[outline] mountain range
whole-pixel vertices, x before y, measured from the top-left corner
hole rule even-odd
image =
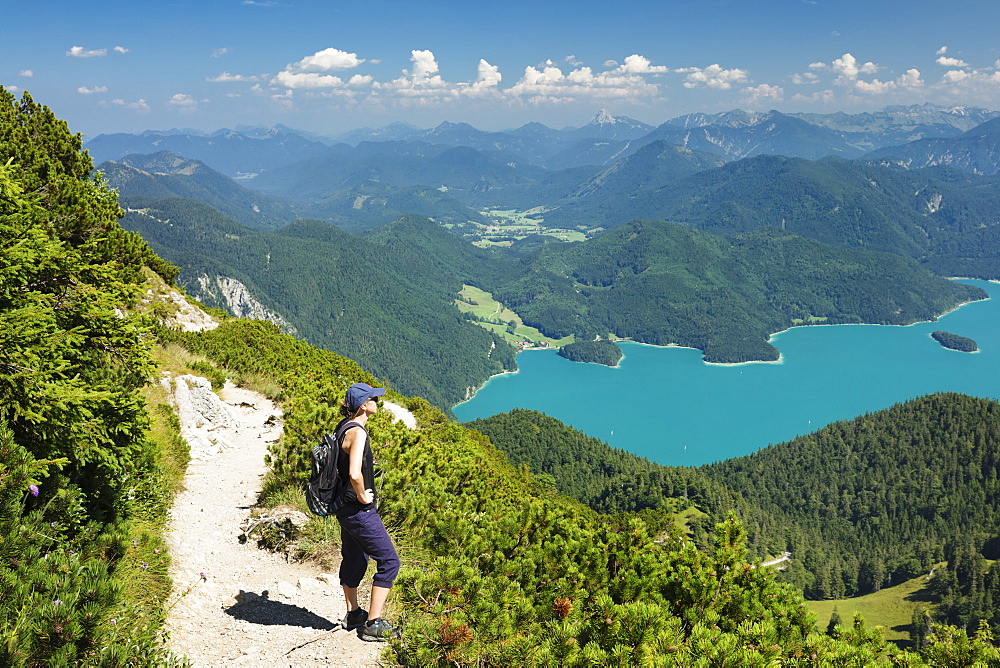
[[[254,177],[230,178],[210,162],[163,151],[117,158],[99,165],[129,211],[122,225],[143,235],[158,254],[181,267],[180,281],[197,299],[240,313],[255,312],[318,345],[344,352],[409,393],[422,395],[446,410],[494,373],[515,367],[513,350],[494,324],[473,322],[452,303],[464,284],[487,291],[516,314],[519,323],[554,339],[618,336],[655,344],[679,343],[699,348],[711,362],[775,359],[768,335],[802,321],[904,323],[927,319],[982,294],[934,276],[1000,277],[1000,189],[995,176],[943,166],[925,167],[899,156],[930,141],[949,145],[953,155],[986,145],[998,126],[994,111],[923,106],[853,116],[736,112],[679,117],[655,128],[601,112],[585,127],[554,130],[533,123],[509,132],[485,133],[463,123],[445,123],[427,132],[403,125],[351,136],[356,144],[296,135],[288,129],[220,134],[146,133],[138,139],[198,147],[209,155],[254,142],[261,150]],[[496,209],[533,210],[535,231],[506,232]],[[939,134],[889,149],[884,158],[865,151],[885,138]],[[574,150],[597,160],[557,170],[542,164]],[[362,298],[349,277],[377,275],[380,290]],[[393,345],[378,345],[355,324],[360,319],[384,332]],[[289,162],[291,146],[300,146],[308,154]],[[601,151],[619,156],[603,164]],[[579,243],[559,241],[576,232]]]

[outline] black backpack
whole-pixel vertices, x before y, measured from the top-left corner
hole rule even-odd
[[[350,421],[345,421],[339,425],[333,434],[324,434],[319,444],[313,448],[311,453],[312,473],[309,481],[306,486],[306,501],[311,512],[320,516],[333,515],[344,503],[342,492],[345,484],[349,484],[340,476],[338,462],[342,452],[340,445],[344,434],[348,429],[359,425]]]

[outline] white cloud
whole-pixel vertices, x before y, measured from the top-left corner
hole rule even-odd
[[[272,85],[277,85],[288,88],[295,89],[310,89],[333,88],[339,87],[343,85],[343,80],[337,76],[314,73],[298,73],[283,71],[275,76],[271,81]]]
[[[829,89],[819,90],[807,96],[799,93],[795,94],[791,99],[795,102],[803,102],[829,104],[833,102],[835,98],[834,90]]]
[[[682,86],[686,88],[696,88],[702,85],[715,89],[730,89],[732,85],[745,82],[748,76],[748,72],[737,68],[725,69],[716,63],[705,68],[690,67],[674,70],[679,73],[687,73],[686,79]]]
[[[613,59],[608,59],[603,63],[603,67],[610,69],[618,67],[619,63]]]
[[[116,107],[130,109],[142,113],[147,113],[152,109],[144,99],[140,99],[135,102],[128,103],[123,99],[117,98],[107,102],[103,101],[99,102],[99,106],[107,108],[108,107]]]
[[[664,66],[652,66],[650,60],[638,54],[634,54],[625,58],[624,62],[616,71],[629,74],[666,73],[670,70]]]
[[[235,75],[228,72],[223,72],[215,77],[207,77],[205,81],[218,83],[239,82],[251,82],[258,81],[259,77],[251,75]]]
[[[942,56],[936,59],[937,64],[947,67],[970,67],[967,63],[960,59]]]
[[[327,48],[304,58],[296,63],[290,64],[272,79],[271,84],[291,89],[313,89],[336,88],[342,87],[345,82],[339,77],[327,73],[354,68],[365,62],[354,53],[350,53],[333,48]]]
[[[105,86],[96,86],[93,88],[89,88],[82,86],[77,88],[77,93],[87,95],[107,92],[108,88]]]
[[[811,69],[825,69],[829,66],[824,62],[815,62],[811,63],[807,66]]]
[[[428,50],[413,50],[411,58],[413,66],[412,78],[415,80],[428,79],[439,71],[439,67],[432,52]]]
[[[838,74],[836,83],[843,84],[849,84],[856,80],[859,74],[872,74],[878,71],[878,66],[871,62],[859,64],[856,58],[850,53],[845,53],[839,58],[834,60],[831,64],[832,70]]]
[[[540,68],[527,66],[521,79],[503,93],[509,97],[535,103],[557,103],[578,101],[588,99],[604,100],[611,99],[638,99],[658,95],[659,89],[656,85],[648,83],[641,75],[627,71],[628,68],[656,72],[645,58],[638,56],[629,58],[625,64],[604,72],[594,73],[590,67],[582,67],[571,71],[567,74],[550,62]]]
[[[66,52],[66,55],[72,57],[81,58],[102,57],[107,55],[107,49],[86,50],[83,46],[74,46]]]
[[[569,55],[564,58],[564,62],[571,66],[576,67],[580,66],[584,63],[578,59],[577,59],[575,55]]]
[[[5,86],[5,90],[12,93],[16,93],[20,90],[17,86],[11,85],[7,85],[9,86]]]
[[[875,79],[869,82],[862,80],[855,81],[854,87],[857,92],[880,95],[899,89],[912,89],[924,85],[920,73],[917,69],[910,69],[895,80],[885,81],[885,82]]]
[[[784,91],[782,87],[766,84],[762,84],[755,87],[747,87],[742,90],[744,104],[752,107],[775,102],[781,102],[784,98]]]
[[[33,74],[33,70],[27,69],[23,70],[21,70],[18,74],[18,76],[29,78],[33,77],[34,73]]]
[[[904,88],[912,88],[924,85],[919,70],[912,68],[898,78],[897,81],[898,85]]]
[[[194,113],[198,111],[198,101],[188,94],[184,93],[176,93],[167,102],[168,105],[173,107],[184,113]],[[202,102],[208,102],[208,100],[202,100]]]
[[[937,50],[936,55],[943,55],[947,52],[948,48],[947,46],[942,46]]]
[[[809,85],[816,84],[819,82],[819,78],[816,74],[809,72],[792,75],[792,83],[799,85]]]
[[[943,75],[942,79],[949,83],[953,83],[960,82],[971,77],[970,73],[963,70],[950,70]]]
[[[124,54],[129,53],[130,49],[127,48],[122,46],[116,46],[112,49],[117,53]]]
[[[325,72],[349,69],[353,69],[365,61],[361,59],[354,53],[349,53],[333,48],[327,48],[305,58],[286,69],[299,72]]]
[[[222,57],[230,52],[230,49],[228,47],[216,48],[212,53],[210,57],[217,58]]]

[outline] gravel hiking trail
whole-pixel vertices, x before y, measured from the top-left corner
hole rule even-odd
[[[336,573],[323,573],[313,564],[287,562],[285,556],[257,548],[254,537],[241,544],[240,537],[256,503],[267,468],[264,459],[268,444],[278,439],[282,431],[281,409],[260,394],[228,384],[217,396],[207,380],[197,376],[164,376],[161,382],[172,398],[192,454],[182,490],[175,498],[167,533],[174,587],[165,624],[170,649],[196,666],[378,666],[382,644],[361,641],[356,632],[342,630],[340,622],[346,610]],[[309,518],[294,509],[279,509],[272,513],[289,517],[295,524],[304,523]],[[368,591],[361,591],[361,600],[367,600]]]

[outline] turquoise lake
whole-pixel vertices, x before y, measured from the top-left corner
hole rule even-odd
[[[753,363],[729,366],[705,364],[700,350],[621,343],[624,357],[617,368],[571,362],[550,351],[527,351],[517,356],[519,372],[493,377],[472,399],[453,408],[459,420],[466,421],[519,408],[538,410],[616,447],[667,465],[699,465],[738,456],[818,430],[829,423],[877,411],[918,396],[947,390],[1000,400],[1000,294],[1000,284],[971,280],[961,281],[986,289],[992,299],[967,304],[937,320],[906,326],[846,325],[799,327],[775,335],[771,341],[783,355],[779,363]],[[980,352],[970,354],[945,349],[929,336],[938,328],[976,340]]]

